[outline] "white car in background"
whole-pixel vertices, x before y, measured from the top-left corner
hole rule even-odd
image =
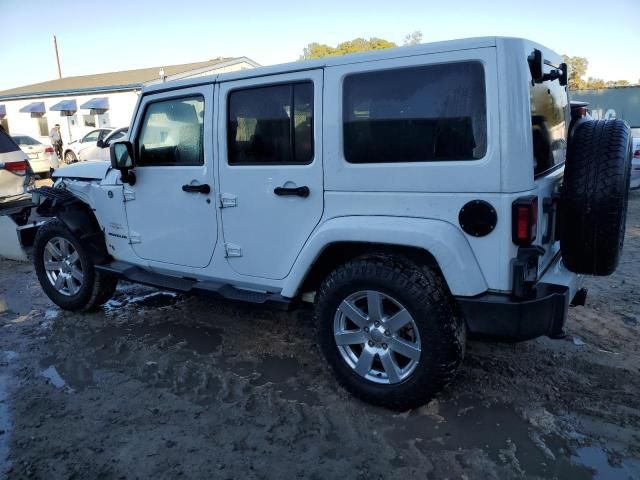
[[[110,145],[116,141],[126,140],[128,132],[128,127],[122,127],[111,131],[111,132],[102,139],[99,139],[94,146],[90,146],[79,152],[78,160],[82,161],[97,160],[110,161]]]
[[[84,158],[86,160],[85,152],[86,150],[95,148],[98,141],[103,140],[113,131],[113,128],[108,127],[104,128],[96,129],[90,131],[84,136],[80,140],[76,140],[64,145],[63,146],[63,159],[66,164],[70,164]]]
[[[29,163],[33,172],[41,177],[45,177],[49,176],[52,170],[59,167],[59,160],[52,146],[44,144],[38,140],[30,136],[22,134],[15,134],[11,136],[23,152],[27,154]]]
[[[26,260],[26,255],[19,242],[16,232],[16,228],[27,224],[33,205],[30,190],[34,183],[34,176],[26,155],[11,137],[0,127],[0,256],[16,260]]]

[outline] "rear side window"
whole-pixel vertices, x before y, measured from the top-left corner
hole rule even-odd
[[[310,164],[314,157],[313,135],[313,82],[301,82],[238,90],[230,92],[228,104],[228,164],[233,165],[251,165]]]
[[[480,62],[460,62],[445,64],[414,67],[355,74],[345,78],[343,92],[344,156],[349,163],[375,163],[420,162],[479,159],[485,155],[487,147],[486,102],[484,70]]]
[[[2,130],[0,130],[0,153],[7,153],[20,150],[18,146],[12,138]]]
[[[568,120],[570,113],[567,93],[565,87],[560,85],[559,79],[540,83],[529,84],[530,95],[534,161],[534,175],[539,175],[564,162],[566,157]]]

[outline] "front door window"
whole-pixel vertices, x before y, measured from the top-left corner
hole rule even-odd
[[[192,97],[176,99],[154,103],[147,108],[145,115],[138,145],[138,166],[169,166],[173,165],[190,166],[203,165],[203,123],[204,101],[202,97]]]

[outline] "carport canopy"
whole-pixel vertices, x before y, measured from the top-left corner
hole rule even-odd
[[[38,113],[42,114],[46,113],[45,105],[44,102],[33,102],[23,107],[19,110],[19,111],[23,113]]]
[[[98,97],[90,100],[84,103],[79,108],[84,109],[109,110],[109,102],[107,97]]]
[[[49,108],[50,111],[66,111],[73,112],[77,111],[77,105],[76,100],[62,100]]]

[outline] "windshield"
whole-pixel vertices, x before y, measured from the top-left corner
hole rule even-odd
[[[534,175],[539,175],[565,161],[567,144],[566,140],[569,121],[569,105],[566,87],[560,85],[559,79],[555,79],[533,84],[529,83],[533,140],[534,166]],[[553,68],[545,64],[545,74]]]

